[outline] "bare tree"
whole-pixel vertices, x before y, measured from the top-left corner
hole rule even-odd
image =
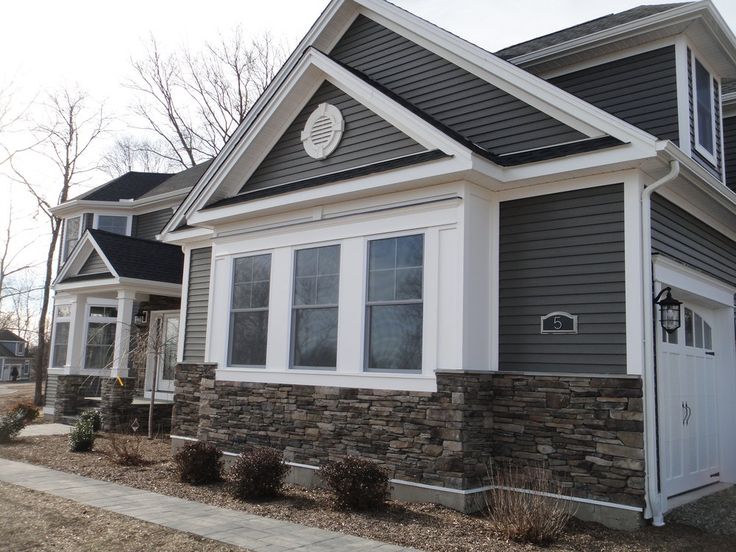
[[[132,62],[135,77],[126,84],[139,96],[133,110],[142,119],[144,128],[154,133],[161,140],[154,152],[161,157],[182,167],[190,167],[217,154],[243,120],[257,98],[270,82],[285,59],[285,50],[268,33],[249,41],[244,36],[241,28],[237,27],[230,35],[212,43],[206,43],[203,49],[197,52],[186,51],[181,55],[163,52],[154,38],[150,38],[145,56]]]
[[[0,307],[2,307],[3,300],[14,295],[13,289],[8,289],[8,282],[9,278],[16,274],[24,271],[30,268],[30,264],[22,263],[17,262],[25,247],[14,247],[13,243],[16,237],[13,228],[14,225],[12,201],[8,201],[7,212],[7,224],[5,229],[0,238]]]
[[[170,169],[171,163],[153,153],[158,147],[147,140],[136,138],[132,136],[123,136],[115,141],[113,145],[103,157],[99,167],[113,178],[132,171],[153,172],[165,172]]]
[[[50,298],[50,286],[54,272],[54,257],[61,230],[61,221],[50,211],[53,204],[67,202],[72,186],[78,182],[80,177],[91,170],[96,170],[98,166],[87,164],[91,146],[105,130],[109,121],[104,114],[101,106],[95,107],[85,93],[78,90],[63,89],[49,95],[43,119],[35,124],[35,133],[40,136],[39,145],[33,150],[50,160],[58,172],[58,183],[54,199],[50,200],[45,192],[49,187],[48,183],[33,182],[24,176],[22,172],[13,166],[16,175],[36,201],[40,215],[46,219],[50,236],[45,261],[45,271],[38,323],[38,344],[34,366],[35,391],[34,404],[41,405],[43,400],[42,392],[46,371],[46,323]]]

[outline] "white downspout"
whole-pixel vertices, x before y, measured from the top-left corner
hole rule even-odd
[[[652,524],[659,527],[664,525],[664,505],[658,487],[658,450],[657,436],[655,375],[653,287],[653,275],[651,245],[651,197],[654,191],[672,182],[680,174],[680,162],[672,159],[668,174],[643,189],[641,200],[642,231],[643,283],[644,299],[643,303],[644,323],[644,359],[643,382],[644,404],[644,424],[646,479],[646,493],[647,509],[652,518]]]

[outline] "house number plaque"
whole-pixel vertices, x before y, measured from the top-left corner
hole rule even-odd
[[[573,315],[566,312],[556,311],[541,317],[541,334],[578,334],[578,319],[577,315]]]

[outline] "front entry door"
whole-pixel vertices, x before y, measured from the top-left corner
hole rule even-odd
[[[692,304],[682,304],[682,327],[669,335],[659,327],[660,336],[657,372],[657,384],[659,409],[660,455],[662,466],[663,491],[669,497],[719,481],[719,456],[717,406],[716,354],[714,350],[712,324],[713,314],[705,308]]]
[[[157,397],[160,394],[165,397],[173,394],[179,330],[179,312],[163,312],[159,313],[152,313],[151,329],[154,333],[151,340],[153,352],[150,356],[152,361],[149,365],[155,363]]]

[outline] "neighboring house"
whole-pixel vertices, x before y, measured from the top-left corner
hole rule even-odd
[[[175,175],[167,174],[130,172],[54,208],[54,214],[64,220],[59,254],[60,268],[53,285],[55,291],[49,371],[45,412],[59,419],[76,414],[96,397],[101,401],[98,405],[119,417],[130,413],[132,399],[150,397],[155,367],[157,398],[173,399],[173,373],[177,343],[183,260],[181,248],[156,241],[156,236],[209,164],[204,163]],[[112,392],[121,381],[124,385],[122,389]]]
[[[391,471],[393,495],[413,500],[430,500],[468,511],[479,505],[490,461],[541,465],[564,484],[581,517],[629,527],[646,518],[659,525],[671,506],[736,481],[734,297],[736,284],[736,96],[722,89],[722,80],[736,78],[736,38],[710,2],[642,6],[511,47],[493,55],[383,0],[333,0],[214,161],[209,165],[160,232],[159,240],[183,250],[183,278],[172,431],[173,445],[199,438],[234,452],[255,444],[283,449],[296,479],[307,482],[322,462],[351,453],[375,460]],[[100,304],[79,298],[65,319],[78,329],[65,354],[69,374],[83,374],[84,332]],[[83,269],[93,251],[103,257],[108,249],[91,230],[71,254],[79,259],[57,281],[67,292],[90,283]],[[111,372],[97,368],[99,376],[128,375],[122,355],[127,335],[117,325]],[[110,302],[119,322],[130,319],[136,298],[121,288]],[[682,305],[661,314],[655,299],[666,288]]]
[[[31,355],[28,351],[27,342],[16,334],[8,330],[0,329],[0,381],[28,381],[30,378],[32,359]]]

